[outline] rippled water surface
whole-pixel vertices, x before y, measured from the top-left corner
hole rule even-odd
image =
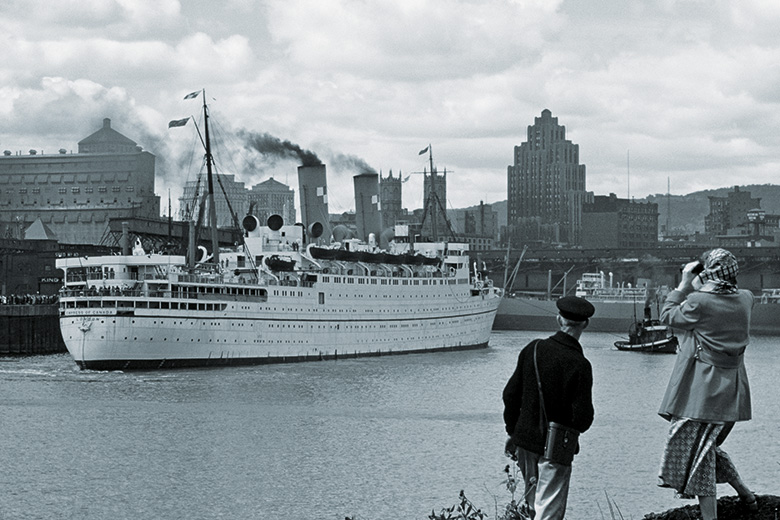
[[[192,519],[222,518],[335,519],[354,516],[363,520],[386,518],[425,519],[430,511],[454,504],[461,489],[493,518],[496,503],[505,504],[509,497],[501,483],[504,465],[501,389],[513,370],[518,350],[539,333],[501,332],[492,335],[490,348],[485,350],[253,367],[130,373],[80,371],[67,354],[0,361],[0,518],[136,519],[141,518]],[[675,356],[618,352],[612,346],[614,334],[586,334],[582,342],[594,368],[595,424],[582,438],[582,453],[575,459],[568,519],[609,518],[606,495],[617,503],[626,519],[682,505],[670,490],[656,488],[656,473],[667,425],[656,413]],[[724,445],[750,486],[758,492],[779,494],[780,458],[780,401],[775,382],[780,372],[780,338],[756,338],[745,357],[753,391],[754,421],[738,424]],[[732,494],[729,487],[720,487],[721,494]]]

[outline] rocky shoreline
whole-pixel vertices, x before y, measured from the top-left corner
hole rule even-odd
[[[750,513],[735,495],[718,499],[718,520],[780,520],[780,497],[773,495],[756,495],[759,507],[757,512]],[[696,520],[701,519],[698,505],[688,505],[678,508],[672,509],[662,513],[652,513],[645,516],[642,520]]]

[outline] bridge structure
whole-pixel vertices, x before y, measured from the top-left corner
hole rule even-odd
[[[637,249],[580,249],[528,248],[521,257],[522,249],[479,251],[476,258],[485,263],[491,277],[496,285],[503,286],[506,273],[516,272],[511,290],[523,292],[546,292],[551,286],[557,286],[559,295],[567,285],[566,294],[572,294],[576,281],[585,273],[602,272],[616,284],[634,285],[643,280],[654,286],[674,287],[680,282],[681,268],[687,263],[698,259],[704,251],[716,246],[704,244],[666,245],[662,243],[658,247]],[[766,289],[780,288],[780,247],[727,247],[739,260],[740,272],[738,278],[738,285],[760,295]]]
[[[120,248],[124,224],[127,224],[131,248],[136,243],[136,239],[140,240],[142,247],[148,252],[154,251],[174,254],[186,254],[189,237],[189,227],[192,223],[158,218],[131,218],[129,219],[111,219],[101,240],[101,245],[113,248]],[[223,246],[229,246],[237,244],[241,240],[242,234],[238,229],[218,229],[218,245]],[[201,227],[196,238],[197,245],[201,245],[207,248],[211,248],[211,234],[207,228]]]

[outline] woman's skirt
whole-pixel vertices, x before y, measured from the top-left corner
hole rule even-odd
[[[719,447],[731,430],[733,423],[724,424],[700,422],[689,419],[672,418],[660,471],[659,486],[674,488],[682,498],[692,498],[696,496],[716,496],[716,483],[730,482],[737,478],[738,474],[728,454]]]

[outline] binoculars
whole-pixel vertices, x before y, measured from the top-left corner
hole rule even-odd
[[[691,271],[692,274],[697,275],[702,272],[704,268],[703,264],[700,262],[695,265]],[[687,264],[685,264],[681,266],[680,271],[682,272]]]

